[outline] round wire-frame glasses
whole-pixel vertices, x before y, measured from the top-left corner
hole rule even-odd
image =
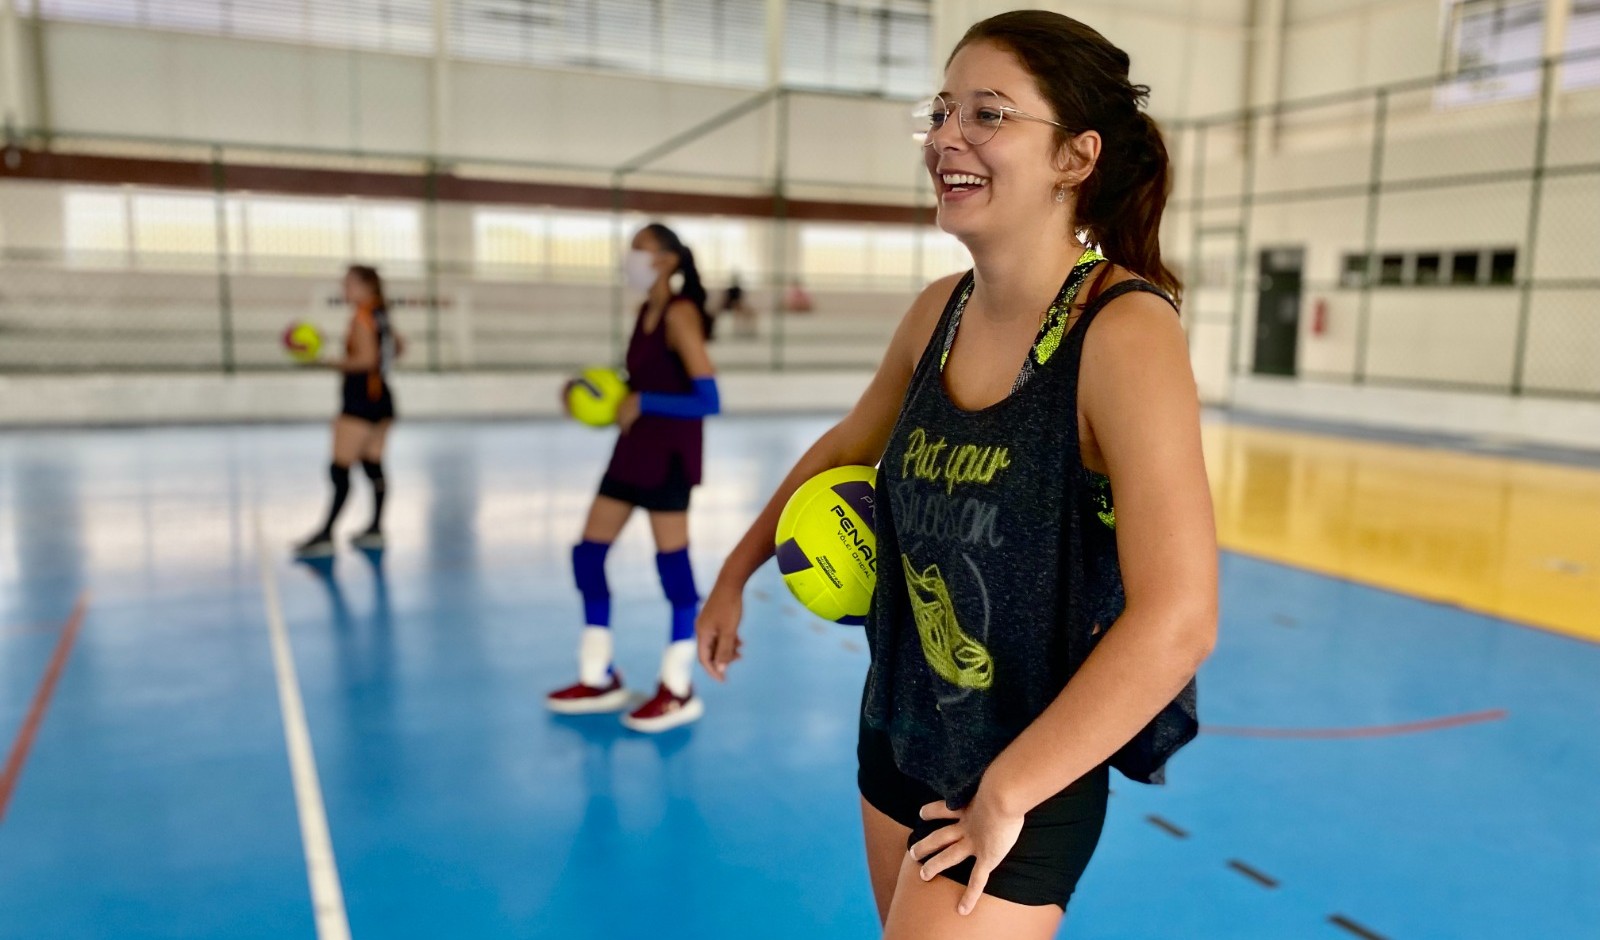
[[[938,95],[921,103],[912,113],[913,138],[922,146],[929,146],[946,122],[952,110],[956,113],[958,128],[962,137],[969,145],[980,146],[991,140],[1007,119],[1030,121],[1047,124],[1071,132],[1066,126],[1049,119],[1030,114],[1002,103],[1003,99],[998,93],[988,89],[979,89],[963,100],[952,96]]]

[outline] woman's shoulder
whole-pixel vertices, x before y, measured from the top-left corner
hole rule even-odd
[[[1085,359],[1125,358],[1144,360],[1155,349],[1183,349],[1187,355],[1187,341],[1175,307],[1166,293],[1138,274],[1119,265],[1108,264],[1101,281],[1087,292],[1087,305],[1102,304],[1089,326],[1093,327],[1084,338]],[[1099,300],[1116,287],[1128,284],[1150,284],[1152,289],[1128,289],[1105,301]]]
[[[669,325],[676,321],[681,325],[694,325],[697,329],[702,315],[702,306],[690,298],[682,295],[671,298],[663,314],[664,319]]]
[[[1134,309],[1161,312],[1166,318],[1171,318],[1176,308],[1167,293],[1146,278],[1127,268],[1113,262],[1107,262],[1091,278],[1087,290],[1083,290],[1074,305],[1081,311],[1094,304],[1103,304],[1104,312]],[[1107,301],[1102,299],[1113,290],[1127,284],[1141,285],[1136,289],[1123,290]]]

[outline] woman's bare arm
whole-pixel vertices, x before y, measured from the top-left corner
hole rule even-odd
[[[725,562],[699,621],[701,664],[716,679],[725,679],[727,666],[737,658],[737,631],[741,608],[740,599],[745,583],[773,554],[778,518],[791,495],[802,483],[826,469],[853,464],[875,465],[883,455],[917,363],[960,276],[952,276],[933,283],[916,299],[900,323],[871,382],[853,408],[809,448],[790,471]]]

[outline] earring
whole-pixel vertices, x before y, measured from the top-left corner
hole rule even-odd
[[[1065,203],[1066,197],[1066,187],[1062,186],[1055,189],[1054,199],[1057,204]]]

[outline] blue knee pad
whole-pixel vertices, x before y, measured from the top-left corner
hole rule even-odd
[[[695,634],[695,621],[698,610],[699,597],[696,590],[687,548],[673,552],[657,554],[657,565],[664,591],[672,609],[672,627],[671,640],[675,642],[692,639]]]
[[[610,544],[584,541],[573,548],[573,566],[576,584],[584,602],[586,624],[591,626],[610,627],[610,594],[605,575],[604,565]]]

